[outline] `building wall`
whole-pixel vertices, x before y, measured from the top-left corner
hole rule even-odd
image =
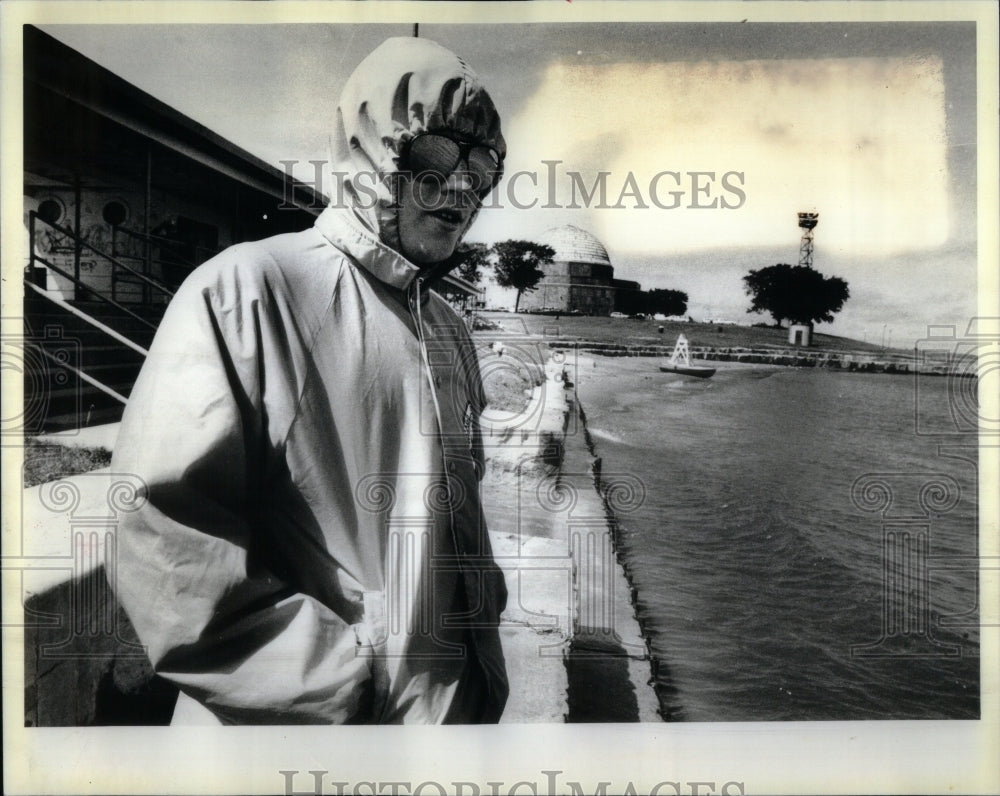
[[[570,306],[572,310],[578,310],[585,315],[605,316],[610,315],[613,305],[613,291],[608,285],[575,285],[571,287]]]
[[[105,208],[112,202],[120,203],[126,210],[126,219],[120,226],[141,234],[146,227],[144,192],[138,186],[116,185],[113,175],[101,187],[82,186],[80,192],[80,226],[82,239],[91,246],[141,271],[145,247],[141,241],[119,232],[112,246],[112,225],[105,220]],[[170,225],[179,217],[188,218],[215,230],[214,251],[233,244],[232,220],[236,211],[235,204],[219,200],[210,206],[195,203],[159,190],[152,190],[149,227],[151,232],[169,235]],[[37,211],[45,200],[55,201],[61,207],[61,216],[56,223],[65,229],[74,230],[76,211],[76,193],[72,187],[45,185],[24,187],[25,230],[29,225],[29,210]],[[73,274],[75,257],[73,240],[36,219],[35,252],[66,272]],[[80,258],[80,280],[110,298],[112,285],[112,262],[83,246]],[[169,284],[177,282],[189,268],[180,264],[173,266],[160,261],[160,252],[154,248],[149,276]],[[73,283],[47,268],[46,287],[52,295],[66,299],[74,299]],[[134,280],[117,282],[113,298],[123,303],[139,302],[143,297],[142,287]],[[191,250],[196,265],[211,256],[212,251],[206,247]],[[79,299],[94,298],[80,294]]]
[[[555,261],[543,269],[546,274],[535,290],[524,294],[521,299],[520,308],[524,310],[553,310],[561,312],[580,312],[586,315],[609,315],[613,306],[613,291],[611,287],[613,268],[607,265],[560,261]]]
[[[58,209],[53,220],[72,234],[61,233],[42,223],[35,224],[34,252],[100,293],[125,302],[140,300],[147,291],[135,276],[113,281],[110,254],[128,265],[149,265],[149,275],[175,287],[194,267],[228,244],[305,228],[312,223],[316,208],[312,192],[295,190],[300,208],[278,213],[289,188],[285,175],[174,110],[33,26],[24,26],[24,199],[27,212],[46,206]],[[88,299],[87,291],[42,265],[30,275],[36,285],[43,282],[58,296]],[[113,252],[112,233],[116,228],[165,237],[166,243],[119,236]],[[113,219],[105,213],[109,202],[118,202],[119,218]],[[26,211],[24,237],[29,236]]]

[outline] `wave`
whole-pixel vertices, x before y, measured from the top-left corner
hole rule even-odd
[[[608,431],[588,426],[589,435],[594,438],[607,441],[618,444],[627,444],[626,440]]]

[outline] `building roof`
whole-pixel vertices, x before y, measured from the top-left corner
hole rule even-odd
[[[65,107],[81,108],[116,125],[134,132],[181,156],[280,200],[294,204],[316,216],[326,202],[317,200],[310,186],[291,180],[281,171],[116,75],[34,26],[26,25],[24,29],[24,75],[26,87],[26,116],[42,114],[47,106],[42,100],[59,98]],[[68,123],[64,119],[53,123],[66,128]],[[72,140],[73,131],[62,136]]]
[[[604,265],[611,265],[609,256],[605,248],[597,238],[587,231],[572,225],[565,225],[559,227],[551,228],[538,237],[537,242],[551,246],[555,251],[554,261],[588,263]]]
[[[441,281],[449,286],[451,290],[455,291],[467,296],[476,296],[481,295],[485,292],[470,282],[453,273],[444,274]]]

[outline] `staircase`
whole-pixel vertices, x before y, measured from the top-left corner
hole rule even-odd
[[[116,422],[121,419],[124,406],[144,360],[143,354],[69,311],[26,289],[24,309],[25,361],[24,375],[25,431],[27,435]],[[67,303],[93,320],[119,333],[143,349],[148,349],[157,325],[162,317],[165,305],[148,304],[129,308],[143,319],[132,317],[110,305],[96,301],[76,301]],[[97,386],[86,378],[100,383],[105,389]],[[118,393],[119,399],[108,392]]]
[[[24,411],[21,424],[25,436],[116,422],[120,418],[173,289],[149,275],[153,250],[157,252],[156,266],[162,270],[165,240],[119,228],[113,230],[111,252],[103,251],[65,228],[31,210],[29,214],[29,262],[25,272],[24,333],[21,368],[24,380]],[[46,258],[36,247],[39,228],[54,231],[80,255],[102,259],[109,273],[108,287],[102,289],[81,280],[77,263],[76,275]],[[72,283],[77,300],[67,302],[44,289],[46,268]],[[142,257],[118,251],[117,242],[120,236],[137,240],[145,253]],[[174,271],[188,272],[195,266],[171,254],[169,262]]]

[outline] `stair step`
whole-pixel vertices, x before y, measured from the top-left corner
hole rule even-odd
[[[91,329],[98,333],[98,328],[67,312],[54,313],[45,315],[28,312],[25,316],[26,323],[34,328],[42,329],[47,325],[66,325],[70,323],[77,325],[81,328]],[[134,320],[111,318],[90,315],[93,319],[119,332],[127,335],[131,332],[147,333],[152,334],[156,329]]]
[[[49,390],[48,395],[49,401],[59,400],[72,397],[77,395],[104,394],[100,389],[80,379],[79,385],[75,383]],[[104,385],[127,398],[134,385],[134,380],[115,381],[111,382],[98,377],[94,377]]]
[[[125,408],[119,404],[117,408],[111,407],[96,409],[90,412],[89,423],[87,423],[87,413],[85,410],[80,416],[73,412],[48,416],[45,421],[45,431],[58,431],[89,426],[101,425],[120,421]]]
[[[61,347],[70,354],[69,363],[126,398],[131,392],[144,360],[143,356],[84,320],[34,294],[28,294],[24,303],[26,337],[39,339],[42,346],[52,346],[53,353]],[[28,433],[39,433],[119,421],[124,409],[123,404],[82,379],[46,359],[27,358],[29,366],[37,361],[43,363],[45,370],[25,373],[25,385],[35,396],[32,400],[39,411],[33,415]],[[156,330],[124,312],[97,301],[72,301],[71,305],[139,345],[148,349]],[[154,305],[127,305],[130,309],[155,326],[162,318],[166,304]],[[46,335],[47,330],[54,330],[54,334]]]
[[[144,359],[140,354],[122,346],[117,347],[107,346],[97,348],[84,345],[82,349],[82,360],[85,367],[103,367],[109,365],[118,365],[124,368],[140,368]]]
[[[54,340],[60,339],[77,342],[82,346],[97,348],[113,346],[119,348],[127,347],[105,331],[89,325],[80,319],[67,315],[61,317],[41,319],[35,318],[26,318],[25,333],[29,338],[46,338]],[[131,329],[108,323],[110,328],[131,341],[145,348],[150,345],[155,333],[149,329]]]

